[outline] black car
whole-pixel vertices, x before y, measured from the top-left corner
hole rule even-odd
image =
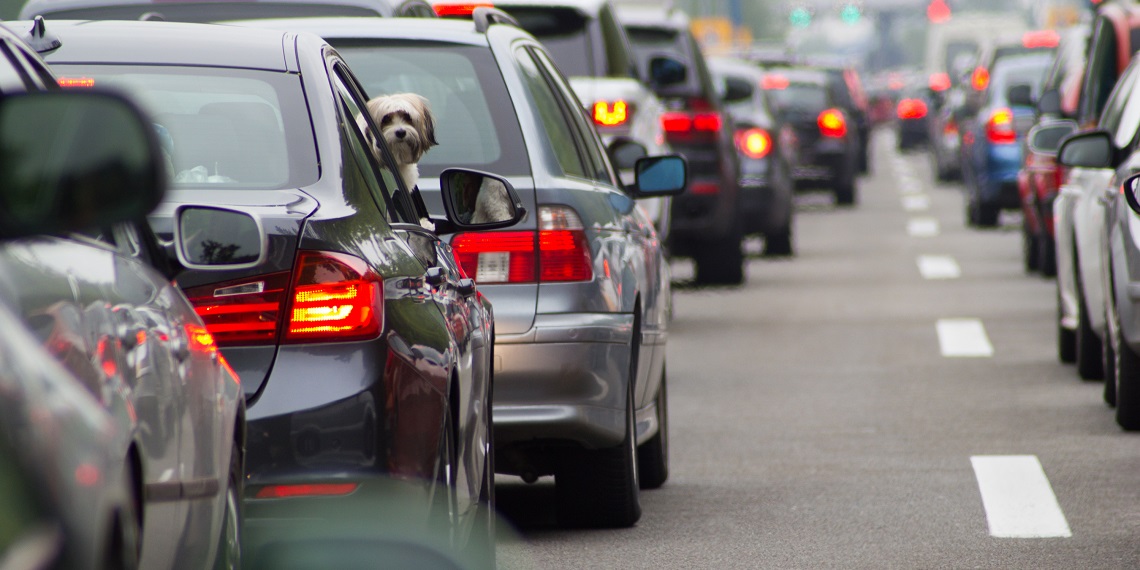
[[[45,56],[67,83],[112,86],[135,94],[167,136],[173,179],[171,193],[150,219],[160,237],[183,236],[186,245],[176,253],[184,270],[176,278],[242,379],[249,412],[246,508],[246,553],[263,566],[282,536],[274,525],[284,509],[363,506],[381,512],[385,504],[375,489],[391,478],[415,481],[422,507],[406,527],[430,523],[433,508],[455,525],[456,543],[493,549],[493,453],[491,435],[491,359],[493,328],[490,305],[463,274],[439,233],[500,227],[516,223],[524,213],[508,183],[489,174],[454,169],[441,174],[444,188],[457,181],[502,183],[509,217],[480,224],[462,223],[463,216],[437,219],[434,232],[422,226],[423,205],[405,184],[366,107],[367,96],[337,51],[314,35],[236,27],[158,22],[97,21],[48,24],[63,44]],[[224,240],[211,235],[228,229]]]

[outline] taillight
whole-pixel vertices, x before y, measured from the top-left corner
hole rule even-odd
[[[956,123],[953,119],[949,119],[943,126],[943,135],[957,135],[959,131]]]
[[[287,326],[284,342],[303,342],[361,340],[374,338],[380,334],[383,326],[383,281],[360,259],[346,254],[315,251],[305,251],[300,254],[295,271]]]
[[[587,281],[592,279],[591,253],[582,222],[574,210],[564,206],[540,206],[538,215],[539,229],[535,231],[481,232],[457,234],[451,241],[453,252],[466,274],[473,275],[476,282],[484,284]]]
[[[1013,118],[1012,111],[1007,108],[1000,108],[992,112],[986,124],[986,136],[988,141],[993,144],[1011,144],[1016,142],[1016,133],[1013,126]]]
[[[928,111],[927,105],[920,99],[915,99],[907,98],[899,101],[897,108],[897,112],[898,118],[906,120],[911,119],[920,119],[926,116]]]
[[[593,108],[593,116],[595,123],[601,126],[618,126],[627,122],[629,117],[629,106],[625,101],[619,100],[614,102],[604,101],[596,101]]]
[[[765,90],[783,90],[790,86],[790,81],[786,76],[775,74],[766,74],[761,80],[761,88]]]
[[[661,124],[666,133],[686,133],[692,130],[693,126],[692,118],[688,113],[680,112],[669,112],[661,114],[660,118]]]
[[[289,286],[290,272],[281,272],[251,278],[189,288],[184,291],[219,346],[250,345],[276,345],[283,303]]]
[[[441,17],[456,16],[471,16],[475,8],[482,7],[494,7],[494,4],[490,2],[474,2],[472,3],[450,4],[434,4],[433,8],[437,15]]]
[[[973,72],[971,76],[971,86],[977,91],[981,91],[986,89],[989,83],[990,77],[989,71],[984,67],[978,66]]]
[[[693,128],[697,131],[712,132],[716,132],[720,130],[722,125],[722,119],[720,113],[696,113],[693,117]]]
[[[735,133],[734,138],[737,147],[740,152],[746,156],[753,159],[759,159],[764,157],[770,152],[772,145],[772,141],[768,132],[760,128],[749,128],[751,129],[740,130]]]
[[[1056,48],[1059,44],[1060,36],[1056,31],[1049,29],[1040,30],[1025,32],[1022,37],[1022,43],[1023,47],[1032,49],[1035,48]]]
[[[939,72],[930,75],[929,80],[929,88],[934,91],[947,91],[951,86],[951,80],[948,74],[944,72]]]
[[[358,483],[328,483],[324,484],[302,484],[268,485],[259,489],[255,495],[256,499],[273,499],[312,496],[339,496],[351,494],[358,488]]]
[[[821,112],[817,119],[821,134],[825,137],[834,138],[841,138],[845,136],[847,132],[847,128],[846,121],[841,111],[833,108]]]

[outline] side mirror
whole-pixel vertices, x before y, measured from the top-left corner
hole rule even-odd
[[[625,137],[616,137],[606,148],[609,157],[615,169],[620,170],[629,170],[634,169],[638,160],[644,157],[648,156],[648,149],[642,144],[631,138]]]
[[[1064,166],[1090,168],[1113,168],[1116,152],[1110,136],[1107,132],[1099,130],[1071,135],[1063,140],[1057,153],[1057,161]]]
[[[1032,90],[1030,86],[1026,84],[1017,84],[1012,86],[1008,89],[1006,94],[1007,102],[1012,106],[1033,107],[1034,103],[1032,95]]]
[[[1123,194],[1128,205],[1133,212],[1140,215],[1140,201],[1138,201],[1137,192],[1140,191],[1140,174],[1135,174],[1126,179],[1123,184]]]
[[[635,182],[632,188],[627,188],[635,198],[656,197],[674,195],[683,192],[687,185],[687,163],[681,155],[661,155],[641,158],[636,161],[635,168]]]
[[[666,55],[656,55],[651,58],[649,62],[649,71],[650,81],[654,88],[658,88],[670,86],[685,82],[687,77],[687,67],[685,63],[673,57]]]
[[[231,270],[252,268],[264,262],[268,246],[268,238],[258,218],[245,212],[210,206],[181,206],[176,210],[174,218],[175,229],[174,234],[175,248],[179,262],[188,269],[205,270]]]
[[[15,94],[0,97],[0,239],[91,229],[144,218],[161,200],[166,189],[162,155],[153,126],[132,102],[117,94],[93,91],[56,91]]]
[[[514,225],[522,219],[526,212],[519,197],[509,182],[503,177],[489,173],[466,169],[452,168],[443,171],[440,176],[441,192],[448,221],[458,230],[488,230]]]
[[[1037,110],[1039,114],[1049,114],[1060,115],[1062,112],[1061,103],[1061,99],[1059,91],[1054,89],[1043,91],[1037,102]]]
[[[1026,137],[1027,146],[1035,153],[1045,155],[1055,155],[1063,139],[1077,130],[1077,124],[1072,121],[1065,120],[1038,124],[1031,128]]]
[[[752,83],[744,79],[737,77],[728,76],[724,78],[725,88],[725,93],[722,99],[727,103],[733,103],[748,100],[753,96],[754,90]]]

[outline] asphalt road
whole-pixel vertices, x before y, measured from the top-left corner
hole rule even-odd
[[[860,180],[858,206],[840,210],[823,194],[802,196],[795,227],[796,258],[783,261],[751,259],[745,287],[677,290],[668,348],[672,476],[662,489],[642,492],[643,518],[633,529],[588,531],[559,529],[554,521],[553,483],[548,477],[533,485],[502,477],[497,489],[500,509],[519,537],[499,548],[500,568],[551,568],[1038,569],[1140,568],[1140,438],[1121,432],[1102,400],[1101,383],[1080,382],[1073,368],[1056,360],[1055,283],[1023,272],[1016,219],[996,231],[966,229],[960,186],[934,184],[925,153],[897,154],[889,133],[878,133],[871,174]],[[949,256],[960,271],[958,278],[927,279],[919,272],[919,256]],[[692,270],[681,261],[673,269],[680,280]],[[948,324],[939,337],[941,319],[979,319]],[[943,356],[958,349],[974,356]]]

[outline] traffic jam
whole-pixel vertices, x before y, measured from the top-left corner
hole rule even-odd
[[[1140,549],[1140,124],[1140,5],[1132,0],[493,0],[13,0],[0,11],[0,569],[380,568],[462,570],[564,568],[1139,568]]]

